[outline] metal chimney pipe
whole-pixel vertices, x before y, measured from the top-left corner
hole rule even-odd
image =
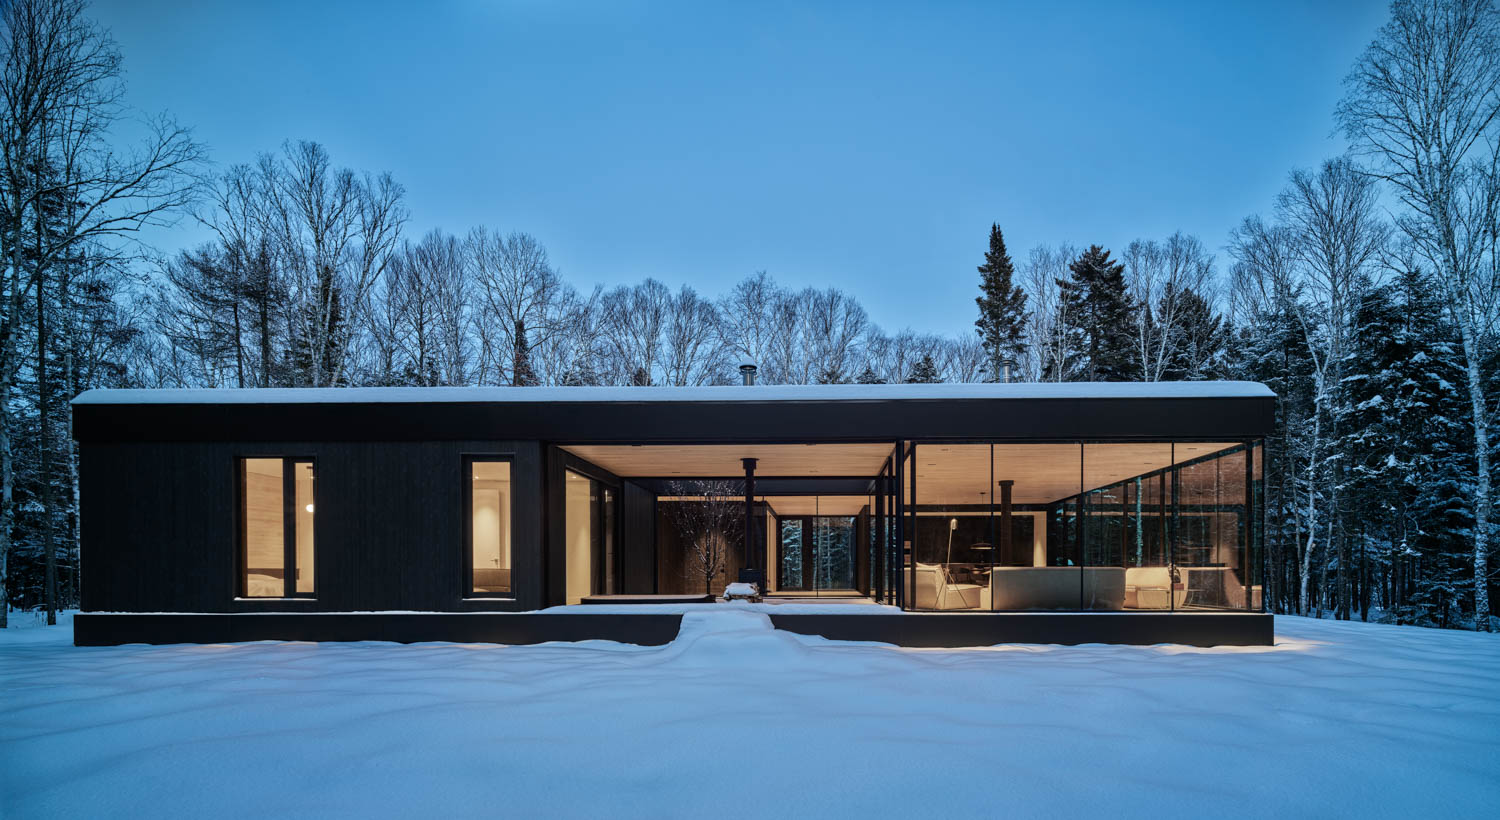
[[[1000,489],[1000,516],[998,545],[1000,554],[996,557],[996,562],[1009,560],[1012,546],[1012,497],[1014,480],[1005,479],[997,482]]]
[[[764,541],[756,542],[754,529],[755,472],[759,459],[746,457],[741,459],[745,475],[745,488],[744,511],[745,519],[743,559],[746,569],[765,569],[764,552]],[[764,587],[765,581],[763,577],[760,584]]]
[[[744,386],[751,386],[755,385],[757,372],[757,366],[753,363],[748,362],[740,365],[739,369],[742,376],[742,382]]]

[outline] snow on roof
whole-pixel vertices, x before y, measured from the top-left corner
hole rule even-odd
[[[1254,398],[1275,396],[1263,383],[1241,381],[1202,381],[1194,382],[893,384],[713,386],[705,387],[373,387],[351,388],[92,389],[73,399],[74,405],[289,404],[343,403],[350,404],[402,403],[670,403],[940,400],[1199,398]]]

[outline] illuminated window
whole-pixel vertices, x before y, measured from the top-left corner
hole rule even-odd
[[[565,533],[566,551],[565,582],[566,604],[579,604],[584,597],[594,594],[618,594],[620,587],[619,563],[615,547],[615,490],[597,480],[571,470],[565,472]]]
[[[315,592],[314,518],[316,510],[313,461],[306,459],[263,457],[239,459],[240,513],[241,596],[255,598],[312,597]]]
[[[511,551],[511,505],[512,501],[511,466],[508,460],[471,458],[467,462],[469,522],[470,595],[478,597],[513,597]]]

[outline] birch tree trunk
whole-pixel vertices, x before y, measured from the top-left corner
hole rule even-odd
[[[1307,496],[1306,511],[1307,535],[1299,570],[1299,589],[1298,608],[1299,614],[1306,615],[1309,610],[1310,601],[1309,597],[1314,555],[1317,545],[1317,468],[1319,463],[1321,444],[1321,418],[1316,405],[1314,409],[1313,435],[1310,443],[1307,472]],[[1318,389],[1318,395],[1322,394],[1321,384]]]
[[[1479,364],[1480,357],[1476,349],[1471,328],[1460,326],[1461,344],[1465,352],[1468,395],[1473,421],[1473,430],[1477,468],[1474,504],[1474,543],[1473,550],[1475,589],[1475,608],[1476,630],[1489,631],[1488,561],[1491,500],[1491,465],[1487,407]]]

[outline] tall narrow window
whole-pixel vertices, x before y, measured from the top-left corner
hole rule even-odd
[[[568,469],[565,473],[565,541],[566,547],[565,588],[567,604],[577,604],[585,597],[596,594],[618,594],[622,587],[621,563],[616,546],[616,490],[600,481]]]
[[[479,597],[513,597],[511,551],[511,478],[509,461],[476,459],[468,460],[468,481],[470,561],[471,572],[470,594]]]
[[[312,460],[288,458],[244,458],[239,461],[240,498],[241,596],[255,598],[310,597],[315,593],[315,551],[314,532],[315,500],[314,467]]]

